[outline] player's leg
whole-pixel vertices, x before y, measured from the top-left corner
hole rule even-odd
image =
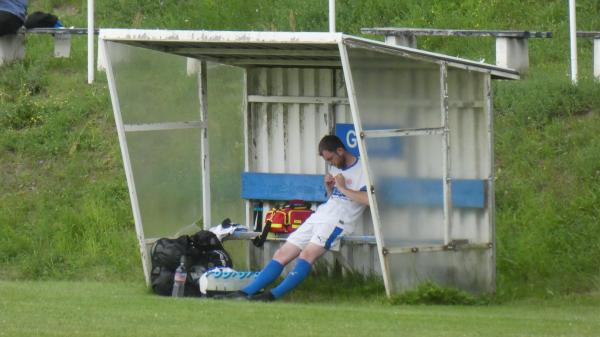
[[[298,256],[301,251],[298,247],[290,243],[286,242],[283,246],[276,251],[272,260],[267,263],[267,264],[253,281],[240,290],[247,295],[253,295],[277,279],[283,270],[284,266],[296,257]]]
[[[307,278],[312,268],[313,263],[326,252],[326,249],[313,243],[309,243],[302,252],[301,252],[294,268],[279,285],[270,291],[274,298],[275,299],[279,298],[286,294],[295,288]]]
[[[254,300],[268,301],[277,299],[283,296],[295,288],[307,278],[312,268],[312,264],[328,250],[331,249],[337,250],[339,247],[340,237],[344,230],[342,227],[339,227],[335,224],[319,224],[315,226],[315,231],[310,241],[301,252],[294,268],[278,286],[263,294],[250,298]]]
[[[273,260],[278,262],[284,266],[294,259],[299,256],[302,250],[296,245],[289,242],[285,242],[283,246],[278,249],[273,256]]]
[[[284,266],[297,257],[301,252],[303,247],[307,245],[312,235],[313,223],[309,221],[307,221],[288,237],[286,243],[275,252],[272,260],[267,263],[256,279],[240,290],[247,295],[251,295],[255,294],[268,285],[277,279],[283,270]]]

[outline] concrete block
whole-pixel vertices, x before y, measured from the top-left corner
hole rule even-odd
[[[526,72],[529,68],[528,45],[528,38],[523,38],[497,37],[496,40],[496,65],[502,67],[514,69],[522,73]]]
[[[411,48],[417,48],[417,43],[416,36],[411,34],[409,35],[387,35],[385,38],[385,43],[393,45],[403,46]]]
[[[18,34],[14,35],[8,35],[0,37],[0,65],[16,60],[20,60],[24,58],[25,54],[25,50],[24,43],[25,38],[24,34]]]
[[[55,40],[54,57],[61,58],[66,58],[70,57],[71,41],[71,35],[69,34],[55,34],[54,38]]]

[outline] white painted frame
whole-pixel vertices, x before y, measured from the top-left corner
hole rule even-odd
[[[448,92],[447,67],[447,62],[440,62],[440,100],[441,104],[440,109],[443,133],[442,140],[442,163],[443,185],[443,213],[444,235],[444,247],[450,244],[450,232],[452,224],[452,203],[451,192],[452,188],[451,175],[451,166],[450,153],[451,149],[450,142],[450,138]]]
[[[350,105],[353,122],[356,134],[359,135],[357,139],[362,168],[366,175],[368,189],[367,193],[374,227],[374,233],[378,248],[378,253],[386,294],[389,298],[392,294],[392,281],[387,256],[387,252],[384,246],[383,237],[381,229],[381,223],[373,183],[369,169],[367,152],[364,142],[364,134],[360,117],[354,84],[346,45],[342,42],[339,43],[340,57],[342,61],[344,77],[348,94],[348,98]]]
[[[87,5],[87,25],[88,23],[87,32],[87,46],[88,56],[87,60],[88,80],[88,84],[92,84],[94,80],[94,0],[88,0]]]
[[[128,148],[125,132],[126,132],[121,113],[119,99],[117,91],[116,84],[111,61],[107,54],[107,41],[102,40],[104,57],[106,61],[106,71],[113,110],[123,162],[133,213],[136,232],[140,249],[141,256],[144,275],[147,286],[150,286],[150,258],[144,234],[143,226],[134,178]]]
[[[389,254],[395,254],[442,251],[452,249],[450,234],[452,223],[452,203],[451,194],[452,188],[450,150],[449,105],[447,73],[448,61],[434,62],[439,64],[440,71],[440,115],[442,123],[441,127],[435,128],[380,130],[363,131],[349,59],[345,43],[340,41],[340,53],[353,120],[358,142],[359,152],[362,158],[361,163],[367,176],[368,194],[375,235],[378,248],[379,258],[387,296],[391,296],[393,292],[393,285],[389,263]],[[442,135],[441,157],[442,155],[443,205],[444,245],[439,245],[416,247],[386,247],[383,241],[379,211],[371,176],[368,165],[368,158],[364,138],[398,137],[411,136],[426,136],[428,135]],[[475,249],[483,247],[489,248],[488,244],[475,244],[463,245],[468,249]]]
[[[205,123],[193,121],[183,122],[161,123],[154,123],[132,124],[125,124],[123,129],[127,132],[137,132],[152,131],[171,130],[175,130],[197,128],[205,128]]]
[[[569,26],[570,48],[570,72],[572,84],[576,85],[578,81],[578,62],[577,47],[577,43],[576,30],[577,32],[576,23],[576,0],[569,0]]]
[[[202,174],[203,218],[203,228],[208,229],[212,227],[211,210],[210,168],[209,147],[208,118],[207,93],[207,66],[206,61],[200,61],[200,70],[198,74],[198,89],[200,113],[201,135],[201,162]]]
[[[199,121],[154,123],[132,124],[127,124],[123,122],[113,69],[112,62],[108,57],[106,45],[107,41],[99,38],[103,58],[106,62],[106,72],[111,99],[123,161],[135,225],[142,261],[143,268],[146,284],[150,285],[151,262],[147,244],[153,243],[155,238],[145,239],[141,214],[126,137],[126,132],[139,132],[173,130],[190,129],[201,129],[201,144],[200,162],[202,173],[203,218],[203,228],[207,229],[212,226],[211,217],[210,165],[209,154],[208,121],[207,94],[207,69],[205,61],[201,61],[198,76]]]
[[[492,287],[495,292],[496,287],[495,282],[496,278],[496,233],[495,210],[495,171],[494,167],[495,163],[494,146],[494,137],[493,132],[494,128],[493,117],[493,92],[491,80],[491,72],[485,75],[483,90],[484,90],[483,96],[486,102],[485,108],[486,110],[487,136],[487,142],[489,161],[489,174],[487,180],[487,207],[490,235],[490,241],[492,252],[492,272],[491,279],[494,283]]]

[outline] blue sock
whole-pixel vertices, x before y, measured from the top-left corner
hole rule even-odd
[[[249,295],[253,295],[277,279],[283,270],[284,266],[276,260],[271,260],[263,269],[255,279],[243,288],[242,287],[241,291]]]
[[[301,283],[309,274],[311,270],[312,265],[307,261],[303,259],[299,258],[296,263],[295,267],[277,287],[271,289],[271,292],[276,299],[281,297],[293,289]]]

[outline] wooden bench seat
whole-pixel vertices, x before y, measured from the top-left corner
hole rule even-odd
[[[386,43],[404,46],[412,48],[417,48],[416,36],[463,36],[496,37],[496,65],[501,67],[510,68],[523,72],[527,71],[529,67],[528,44],[528,38],[552,38],[552,32],[524,31],[502,30],[466,30],[446,29],[424,28],[409,28],[401,27],[397,28],[361,28],[362,34],[371,34],[384,35]]]

